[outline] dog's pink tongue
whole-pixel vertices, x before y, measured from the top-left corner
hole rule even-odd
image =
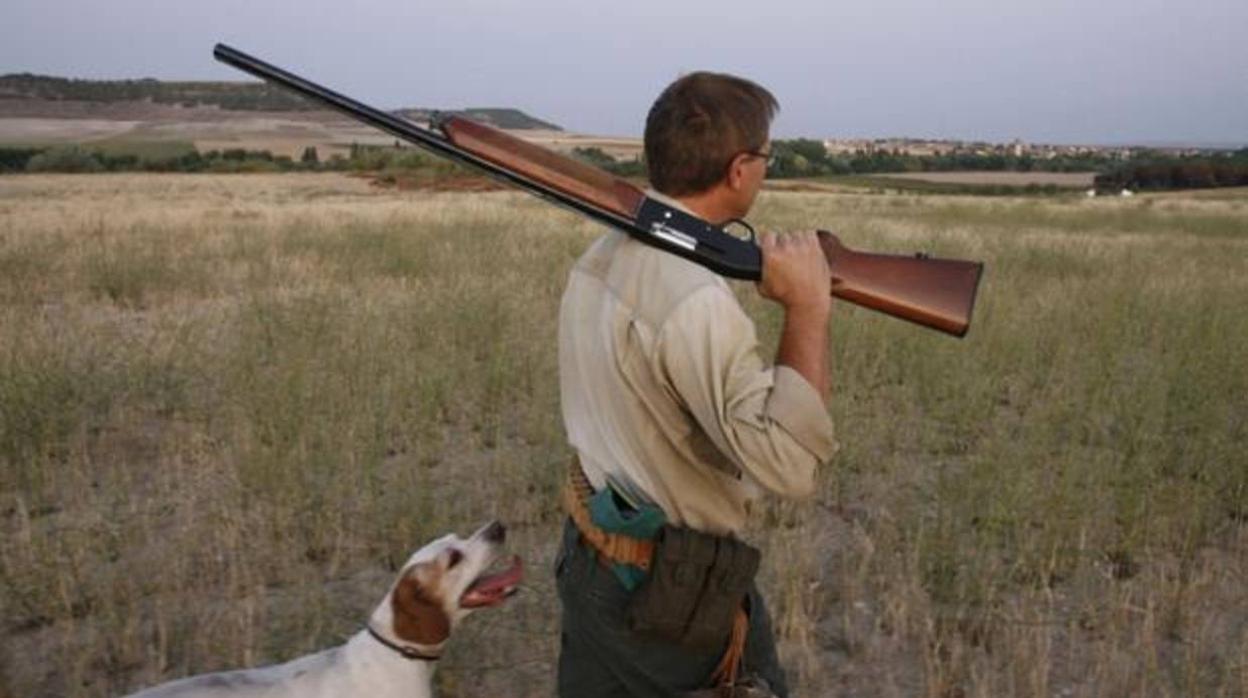
[[[478,578],[465,592],[460,598],[460,607],[471,608],[498,605],[513,593],[523,576],[523,564],[520,556],[514,556],[511,568],[499,573]]]

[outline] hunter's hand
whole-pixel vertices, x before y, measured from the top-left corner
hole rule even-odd
[[[810,230],[782,236],[764,232],[759,235],[759,242],[763,255],[763,274],[757,288],[762,296],[779,303],[788,311],[811,312],[827,315],[831,307],[831,284],[829,267],[815,232]]]

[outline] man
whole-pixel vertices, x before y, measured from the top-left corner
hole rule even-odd
[[[826,407],[828,322],[831,307],[829,270],[814,233],[759,237],[764,266],[758,293],[784,307],[784,325],[774,367],[766,367],[758,354],[755,330],[724,279],[699,266],[613,231],[605,234],[581,257],[571,273],[561,307],[559,342],[562,407],[566,429],[580,468],[595,491],[609,490],[636,507],[658,507],[670,525],[734,539],[746,525],[747,501],[763,490],[785,497],[805,497],[813,492],[816,466],[830,459],[836,448]],[[747,80],[722,74],[694,73],[677,80],[661,94],[647,115],[645,149],[653,197],[718,225],[746,216],[761,186],[770,154],[769,126],[778,104],[768,91]],[[578,527],[568,523],[556,571],[564,619],[558,688],[561,696],[667,696],[707,687],[725,651],[697,649],[641,636],[631,630],[626,610],[632,594]],[[747,599],[748,627],[741,672],[764,679],[776,695],[788,695],[764,604],[752,584]]]

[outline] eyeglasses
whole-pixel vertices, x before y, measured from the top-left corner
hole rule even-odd
[[[765,160],[766,167],[770,169],[775,163],[777,158],[775,154],[771,152],[767,152],[747,150],[742,152],[742,154],[750,155]]]

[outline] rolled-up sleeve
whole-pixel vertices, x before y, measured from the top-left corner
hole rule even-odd
[[[655,360],[664,380],[716,448],[749,478],[767,490],[786,497],[803,497],[812,494],[817,465],[829,461],[837,450],[832,421],[818,392],[796,371],[786,366],[769,367],[761,361],[754,325],[725,286],[705,286],[682,301],[665,320],[655,347]]]

